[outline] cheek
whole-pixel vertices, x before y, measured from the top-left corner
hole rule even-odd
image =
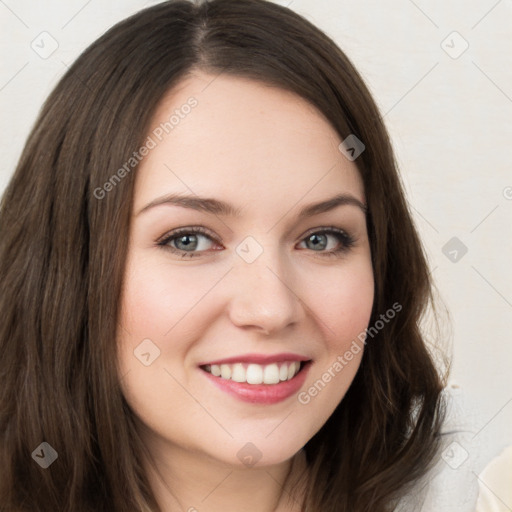
[[[124,384],[136,382],[133,399],[145,389],[148,394],[162,387],[162,380],[168,384],[170,376],[164,371],[169,371],[183,383],[189,378],[185,368],[190,350],[208,327],[210,318],[215,312],[204,299],[215,284],[222,277],[222,273],[203,270],[197,267],[192,271],[187,272],[175,265],[167,265],[157,258],[148,258],[134,251],[127,261],[117,341],[121,376],[130,374]],[[146,367],[142,355],[149,353],[150,364]]]
[[[329,284],[318,296],[317,304],[321,304],[318,313],[325,328],[324,337],[328,341],[331,350],[341,350],[359,336],[367,328],[373,306],[374,294],[374,284],[373,273],[370,261],[359,261],[358,263],[344,269],[331,278]]]
[[[185,382],[182,365],[190,345],[187,336],[186,328],[190,321],[194,322],[195,306],[207,290],[204,277],[191,278],[191,273],[172,271],[166,265],[139,255],[134,251],[127,262],[120,317],[120,327],[117,341],[123,393],[129,405],[138,417],[155,432],[162,432],[162,426],[168,424],[168,432],[185,447],[188,439],[178,427],[169,424],[170,406],[172,403],[172,416],[185,417],[189,422],[197,421],[199,425],[204,420],[201,409],[190,407],[190,396],[177,382]]]
[[[158,388],[156,381],[158,372],[164,371],[166,357],[165,336],[179,321],[184,314],[183,308],[189,301],[187,294],[194,289],[193,285],[186,286],[176,285],[173,278],[173,286],[169,286],[169,279],[161,265],[138,256],[136,252],[128,258],[121,304],[119,336],[117,341],[121,375],[128,375],[124,382],[128,389],[135,381],[136,385],[130,394],[133,403],[139,394],[151,393],[151,386]],[[178,357],[182,351],[178,342],[173,344],[173,353]],[[148,359],[148,352],[150,365],[144,366],[144,359]]]
[[[170,272],[168,267],[161,263],[146,261],[142,258],[135,257],[127,264],[126,279],[121,316],[123,327],[134,336],[139,335],[161,339],[183,318],[189,313],[211,286],[210,279],[206,278],[199,272],[182,272],[178,271]]]
[[[309,435],[313,435],[327,420],[343,398],[351,384],[361,363],[364,350],[364,334],[369,322],[373,305],[374,293],[374,281],[370,258],[347,266],[330,276],[329,285],[324,291],[319,291],[314,301],[318,308],[315,312],[319,319],[317,323],[323,330],[322,337],[324,344],[321,354],[312,370],[302,391],[297,397],[304,414],[308,414],[310,419]]]

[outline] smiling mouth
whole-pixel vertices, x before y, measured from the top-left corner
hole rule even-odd
[[[285,361],[263,365],[254,363],[214,364],[210,364],[199,366],[202,370],[218,378],[231,381],[256,385],[264,384],[273,385],[292,380],[296,375],[302,371],[305,366],[312,361]]]

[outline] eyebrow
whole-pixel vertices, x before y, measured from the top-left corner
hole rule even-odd
[[[136,214],[137,216],[155,207],[163,205],[174,205],[198,211],[203,211],[212,214],[220,216],[239,218],[241,210],[228,203],[212,198],[205,198],[197,196],[170,194],[158,198],[152,201],[145,206]],[[300,219],[313,216],[322,213],[327,212],[339,206],[350,205],[358,207],[366,214],[368,207],[351,194],[343,193],[323,201],[304,206],[299,212],[298,217]]]

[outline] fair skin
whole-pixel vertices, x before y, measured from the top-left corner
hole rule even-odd
[[[300,476],[306,467],[302,448],[321,427],[342,399],[359,368],[362,349],[307,403],[301,403],[297,396],[313,386],[368,325],[372,308],[374,283],[364,210],[357,203],[365,204],[364,188],[355,164],[345,159],[338,149],[341,138],[320,113],[304,100],[286,91],[242,78],[196,72],[167,94],[157,109],[151,128],[158,127],[192,96],[199,102],[143,159],[137,171],[118,343],[121,381],[124,396],[134,413],[148,457],[147,473],[162,511],[196,511],[283,512],[301,510],[299,497],[287,500],[292,489],[284,480]],[[275,356],[284,353],[298,354],[310,361],[304,382],[291,395],[274,403],[247,402],[212,383],[215,378],[201,363],[250,354]],[[239,208],[239,216],[211,213],[168,203],[145,207],[168,193],[213,198]],[[307,205],[325,201],[341,193],[352,199],[332,209],[301,218],[298,213]],[[144,352],[161,354],[147,367],[133,353],[144,339],[152,340]],[[183,232],[169,240],[171,230],[203,226],[208,234]],[[333,226],[354,238],[351,246],[346,246],[346,239],[324,229]],[[259,459],[249,466],[239,452]],[[240,247],[256,258],[249,263]],[[181,257],[193,251],[195,257]],[[241,243],[250,236],[250,245]],[[339,248],[337,255],[326,255]]]

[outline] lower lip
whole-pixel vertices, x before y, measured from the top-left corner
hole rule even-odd
[[[273,404],[281,402],[298,392],[304,383],[311,364],[309,361],[291,380],[281,382],[277,384],[261,384],[257,385],[245,383],[241,383],[215,376],[201,369],[199,370],[218,387],[227,393],[245,402],[257,404]]]

